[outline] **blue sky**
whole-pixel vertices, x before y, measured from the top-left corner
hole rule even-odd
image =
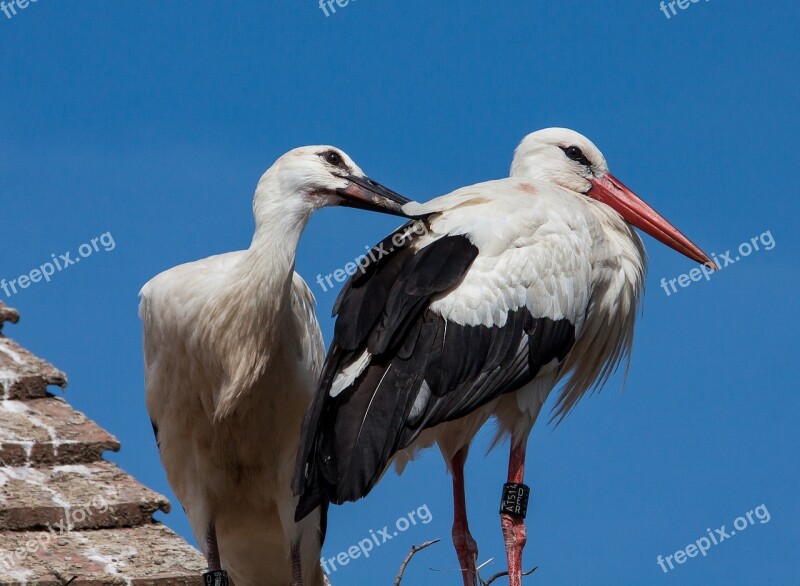
[[[282,153],[298,145],[328,143],[343,147],[371,176],[414,199],[425,200],[459,186],[506,175],[515,144],[529,131],[558,124],[582,131],[603,149],[613,172],[709,252],[722,253],[769,230],[775,244],[669,296],[658,285],[693,269],[691,261],[645,237],[651,261],[644,307],[624,394],[619,374],[599,396],[586,399],[557,430],[540,423],[531,437],[527,481],[533,488],[525,566],[538,565],[537,584],[709,584],[794,583],[800,523],[796,364],[798,261],[796,158],[800,146],[798,4],[790,2],[698,2],[667,20],[655,0],[620,3],[586,0],[435,3],[421,0],[357,0],[327,18],[314,0],[288,3],[179,1],[126,3],[38,1],[9,20],[0,12],[0,149],[3,231],[0,249],[0,278],[12,279],[109,231],[116,245],[8,298],[0,289],[0,299],[22,311],[23,321],[7,333],[69,373],[68,401],[120,437],[124,449],[110,458],[149,485],[171,496],[159,462],[144,406],[137,291],[152,275],[179,263],[248,246],[252,232],[251,197],[260,174]],[[411,544],[438,537],[444,541],[416,557],[407,574],[409,584],[459,584],[450,538],[450,482],[438,453],[430,452],[401,478],[389,475],[365,501],[333,509],[325,555],[332,556],[423,505],[434,517],[333,573],[333,584],[389,584]],[[313,284],[315,277],[343,266],[395,226],[396,219],[339,209],[319,212],[303,236],[296,266],[316,291],[326,342],[331,334],[330,310],[336,295]],[[484,458],[490,428],[477,440],[467,466],[470,520],[489,574],[504,566],[497,509],[508,457],[505,445]],[[665,574],[656,562],[702,537],[763,504],[771,516]],[[180,507],[162,520],[186,537],[191,534]]]

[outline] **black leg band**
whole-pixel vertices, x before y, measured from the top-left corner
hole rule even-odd
[[[218,570],[216,571],[210,571],[203,574],[204,584],[206,586],[229,586],[229,583],[227,571],[223,570]]]
[[[509,514],[524,518],[526,517],[528,503],[530,492],[530,488],[524,484],[518,483],[507,483],[504,485],[500,513],[503,514]]]

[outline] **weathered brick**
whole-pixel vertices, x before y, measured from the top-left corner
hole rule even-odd
[[[117,451],[120,446],[116,439],[80,413],[74,410],[60,398],[49,397],[27,401],[0,401],[0,465],[13,466],[68,464],[92,462],[100,459],[104,451],[110,450]]]
[[[71,586],[125,585],[140,586],[200,586],[202,574],[206,566],[203,556],[165,526],[155,523],[127,529],[110,529],[98,531],[71,531],[61,535],[44,532],[0,532],[0,586],[60,586],[74,576],[78,576]]]
[[[0,529],[17,531],[42,529],[48,526],[61,526],[72,525],[75,530],[128,527],[152,522],[152,515],[157,511],[169,512],[169,503],[166,498],[150,490],[110,462],[98,462],[86,465],[71,465],[42,468],[18,467],[0,467]]]
[[[7,306],[0,300],[0,330],[2,330],[2,327],[5,322],[16,323],[19,321],[19,316],[18,312],[14,309]]]
[[[63,586],[75,575],[73,586],[123,585],[132,586],[199,586],[206,563],[202,555],[170,530],[151,519],[156,510],[169,511],[169,503],[164,497],[146,488],[112,464],[101,460],[104,450],[119,450],[119,441],[60,399],[47,394],[48,385],[66,386],[66,375],[0,334],[0,586]],[[17,323],[18,314],[0,302],[0,331],[4,322]]]
[[[52,385],[66,387],[67,381],[66,375],[48,363],[27,351],[12,340],[0,335],[0,399],[22,399],[41,398],[46,396],[48,386]]]

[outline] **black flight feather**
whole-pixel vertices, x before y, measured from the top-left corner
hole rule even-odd
[[[318,506],[356,500],[366,495],[379,480],[392,456],[414,442],[423,430],[466,415],[505,393],[512,392],[531,381],[545,364],[563,360],[576,340],[574,326],[567,320],[533,316],[525,306],[508,312],[504,326],[464,325],[448,321],[428,308],[432,302],[459,284],[480,252],[466,235],[447,235],[418,249],[414,245],[423,235],[409,222],[376,246],[371,257],[345,286],[336,303],[334,313],[338,317],[333,341],[314,398],[305,418],[293,487],[300,498],[295,519],[301,519]],[[371,362],[349,387],[333,398],[329,394],[336,376],[367,351]]]

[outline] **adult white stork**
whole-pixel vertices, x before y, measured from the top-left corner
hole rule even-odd
[[[327,145],[298,148],[282,156],[261,178],[254,196],[255,234],[249,248],[178,266],[158,275],[142,288],[140,314],[143,321],[147,406],[170,485],[181,502],[208,561],[207,584],[227,584],[227,570],[236,586],[285,586],[289,584],[323,585],[319,559],[324,522],[317,513],[296,525],[291,481],[303,415],[310,402],[325,352],[310,290],[294,269],[297,244],[312,212],[325,206],[343,205],[396,214],[407,200],[366,177],[359,167],[343,152]]]
[[[347,283],[334,308],[339,320],[315,398],[305,420],[294,490],[301,495],[296,518],[301,519],[320,503],[353,501],[369,493],[394,454],[438,442],[453,474],[455,513],[453,535],[466,586],[475,585],[477,547],[468,530],[464,493],[463,467],[470,440],[490,415],[497,415],[500,437],[510,437],[511,449],[508,474],[501,506],[501,522],[507,550],[510,585],[521,583],[521,554],[526,538],[524,520],[529,490],[523,483],[526,441],[547,396],[561,379],[565,379],[554,416],[563,418],[588,389],[601,386],[630,351],[645,269],[645,251],[631,224],[698,262],[713,265],[707,255],[609,173],[603,154],[586,138],[567,129],[549,129],[528,135],[516,151],[511,178],[469,186],[424,204],[409,203],[402,209],[419,220],[403,227],[375,248],[382,253]]]

